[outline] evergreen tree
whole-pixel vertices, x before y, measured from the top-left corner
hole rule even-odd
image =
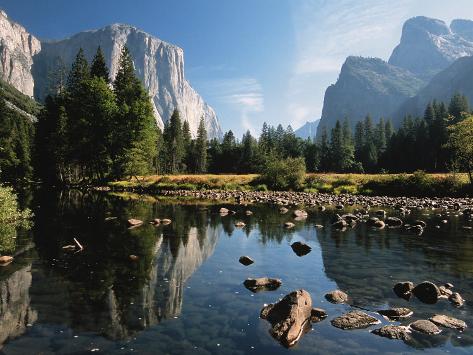
[[[469,105],[467,97],[459,93],[455,93],[453,97],[451,99],[448,110],[451,116],[452,115],[453,117],[455,122],[459,122],[463,117],[469,113]]]
[[[180,172],[181,164],[185,155],[184,139],[183,136],[181,120],[179,111],[175,109],[169,121],[165,126],[164,133],[164,139],[166,148],[167,164],[167,170],[169,173],[176,174]]]
[[[109,83],[109,71],[106,62],[104,54],[100,46],[99,46],[95,55],[92,62],[90,72],[91,77],[103,78],[103,80],[107,83]]]
[[[195,144],[196,160],[195,158],[196,166],[196,173],[205,173],[207,170],[207,131],[206,131],[204,118],[202,117],[199,123]]]
[[[328,172],[330,170],[331,166],[331,157],[330,148],[328,140],[328,136],[326,126],[322,127],[322,131],[320,141],[320,170],[324,172]]]
[[[80,48],[72,65],[67,81],[67,89],[70,93],[74,93],[76,90],[80,90],[82,83],[89,78],[89,65],[85,56],[84,52],[82,48]]]
[[[180,169],[182,172],[187,171],[191,171],[189,170],[193,164],[193,159],[194,159],[193,155],[192,138],[189,124],[187,120],[184,120],[182,127],[183,146],[184,154],[182,168]]]

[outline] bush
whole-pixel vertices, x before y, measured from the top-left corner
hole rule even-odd
[[[263,169],[263,172],[260,179],[272,190],[298,190],[303,186],[306,170],[304,158],[288,158],[286,159],[271,159],[267,161]]]

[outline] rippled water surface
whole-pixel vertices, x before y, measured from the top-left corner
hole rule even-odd
[[[348,305],[333,305],[324,300],[324,293],[336,289],[345,290],[353,300],[353,305],[372,311],[388,307],[405,306],[415,311],[412,320],[425,319],[438,312],[465,320],[473,328],[473,233],[461,227],[472,224],[462,216],[434,211],[416,211],[406,220],[423,219],[429,224],[422,237],[410,235],[398,229],[372,230],[363,225],[343,232],[330,229],[330,224],[335,212],[310,210],[308,219],[291,230],[283,229],[283,223],[292,219],[290,212],[282,216],[274,206],[248,206],[157,201],[149,199],[129,200],[111,196],[73,192],[57,194],[50,193],[39,194],[31,202],[36,215],[34,230],[19,235],[16,246],[20,250],[29,249],[17,257],[14,263],[0,270],[0,340],[4,354],[79,354],[88,352],[158,354],[326,354],[365,354],[418,352],[437,353],[473,353],[473,333],[470,327],[464,333],[444,329],[441,334],[433,336],[414,335],[409,342],[380,338],[370,333],[376,326],[363,330],[342,331],[330,325],[330,320],[353,308]],[[293,349],[285,349],[269,335],[269,323],[258,318],[263,304],[274,302],[287,293],[303,287],[311,294],[314,306],[324,308],[330,317],[314,326]],[[416,300],[406,301],[396,297],[392,291],[393,283],[406,280],[417,282],[429,280],[439,284],[451,282],[467,301],[463,307],[455,308],[445,299],[434,305],[425,305]],[[284,284],[276,291],[252,293],[241,284],[247,277],[278,277]],[[312,252],[302,258],[295,255],[289,244],[300,239],[312,247]],[[75,236],[84,246],[84,252],[64,253],[62,246],[72,243]],[[171,218],[171,225],[155,227],[146,223],[154,218]],[[138,228],[128,229],[126,222],[128,218],[137,218],[147,222]],[[250,255],[256,262],[247,268],[237,261],[241,255]],[[223,206],[234,209],[236,214],[222,217],[217,212]],[[234,227],[235,221],[245,221],[246,227],[239,229]],[[254,211],[252,216],[244,215],[246,209]],[[384,325],[389,322],[373,313]],[[131,261],[129,255],[137,255],[139,260]],[[443,218],[449,219],[447,224],[438,223]]]

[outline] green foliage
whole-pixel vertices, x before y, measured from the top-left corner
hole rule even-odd
[[[108,84],[110,80],[108,67],[107,67],[104,54],[100,46],[99,46],[96,53],[95,57],[94,57],[91,65],[90,74],[92,77],[101,78]]]
[[[274,190],[286,190],[290,189],[299,190],[303,185],[306,172],[304,158],[288,158],[286,159],[271,159],[267,161],[260,179],[270,188]]]
[[[471,185],[473,182],[473,117],[470,117],[450,127],[449,126],[449,130],[448,147],[453,150],[454,158],[458,160],[461,165],[468,173]]]

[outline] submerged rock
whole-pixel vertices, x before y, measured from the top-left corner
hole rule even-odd
[[[404,281],[406,282],[400,282],[394,285],[393,290],[396,295],[401,298],[408,300],[410,299],[412,295],[412,291],[414,287],[413,283],[409,281]]]
[[[161,222],[163,225],[167,225],[172,223],[173,222],[169,219],[165,219],[167,218],[163,219],[162,218]]]
[[[328,315],[325,310],[324,310],[320,308],[312,308],[311,313],[311,317],[310,319],[312,323],[316,323],[321,321],[326,318],[327,318]]]
[[[290,293],[277,303],[268,305],[261,310],[260,317],[270,322],[272,327],[270,331],[271,335],[283,345],[287,347],[293,346],[297,343],[304,333],[310,329],[310,322],[312,310],[312,301],[309,293],[304,290],[298,290]]]
[[[241,221],[238,221],[234,223],[235,227],[240,228],[242,228],[246,226],[246,225],[245,223]]]
[[[383,310],[379,310],[378,313],[391,320],[397,320],[406,318],[410,317],[413,313],[410,309],[406,308],[391,308],[393,309]]]
[[[427,281],[424,281],[416,286],[412,291],[413,294],[422,302],[428,304],[436,304],[441,294],[440,291],[436,285],[431,282]]]
[[[384,337],[391,339],[408,340],[410,339],[410,331],[408,327],[402,326],[388,325],[374,330],[373,329],[372,333],[379,336]]]
[[[464,302],[464,300],[458,292],[454,292],[448,299],[455,307],[459,307],[463,306]]]
[[[385,222],[389,227],[393,228],[400,227],[403,225],[403,221],[399,218],[395,217],[388,217],[385,221]]]
[[[254,263],[254,260],[248,256],[242,256],[239,258],[239,262],[244,265],[246,266],[250,265]]]
[[[335,290],[325,294],[325,297],[329,302],[337,304],[344,303],[346,303],[348,300],[348,295],[344,292],[339,290]]]
[[[441,331],[435,324],[428,320],[417,320],[409,325],[410,328],[419,332],[430,335],[439,334]]]
[[[462,320],[461,320],[451,317],[444,315],[437,314],[432,317],[428,319],[437,325],[449,328],[460,330],[462,331],[467,328],[467,324]]]
[[[305,243],[303,242],[297,241],[292,244],[291,247],[295,254],[300,257],[305,255],[311,252],[311,247]]]
[[[290,222],[285,222],[284,225],[284,227],[290,229],[288,228],[292,228],[296,225],[294,223]]]
[[[443,285],[438,287],[441,295],[440,297],[445,298],[449,298],[453,293],[453,291],[452,290],[448,288]]]
[[[253,215],[253,212],[249,210],[246,210],[245,213],[245,215],[249,216]]]
[[[366,328],[372,325],[381,323],[379,320],[361,311],[352,311],[343,315],[332,320],[331,324],[335,327],[346,330],[347,329],[357,329]]]
[[[219,214],[224,215],[226,215],[230,212],[229,209],[225,208],[223,208],[223,207],[219,209]]]
[[[280,213],[283,214],[287,213],[289,210],[287,208],[283,207],[282,206],[279,210]]]
[[[244,286],[248,289],[253,292],[266,291],[270,291],[275,290],[281,286],[282,282],[280,279],[278,279],[263,277],[265,278],[260,278],[252,279],[254,278],[249,278],[244,281]]]
[[[297,218],[307,218],[308,215],[306,211],[302,210],[296,210],[293,212],[293,216]]]

